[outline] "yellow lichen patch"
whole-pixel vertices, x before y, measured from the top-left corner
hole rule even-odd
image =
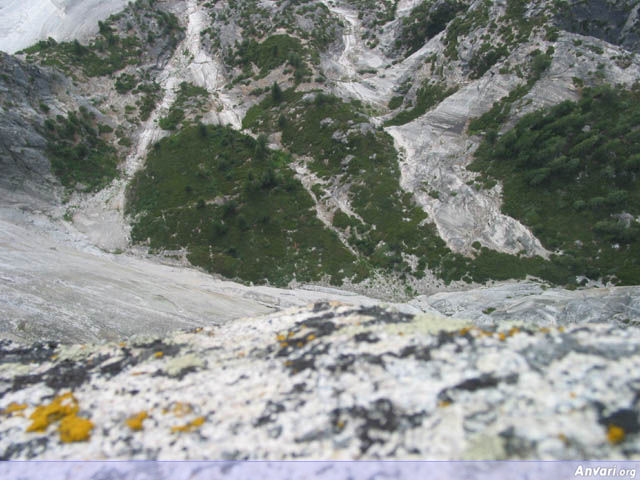
[[[71,392],[69,392],[63,395],[55,397],[49,405],[38,406],[30,416],[32,423],[26,430],[28,432],[44,432],[53,423],[60,421],[59,430],[61,441],[66,443],[80,441],[86,441],[89,437],[94,425],[90,420],[76,416],[79,409],[77,401]]]
[[[562,327],[558,327],[558,332],[563,333],[565,332],[565,328],[561,326]]]
[[[297,344],[297,348],[298,347],[300,348],[304,346],[304,343],[301,341],[300,340]]]
[[[558,434],[558,438],[566,445],[570,444],[569,443],[568,437],[564,434],[560,433],[562,434]]]
[[[281,348],[286,348],[288,345],[288,343],[286,342],[281,342],[280,345]]]
[[[185,432],[191,432],[197,429],[203,425],[205,421],[205,417],[199,417],[183,426],[175,426],[171,428],[172,433]]]
[[[32,420],[32,424],[27,428],[26,432],[44,432],[49,425],[68,416],[76,415],[79,408],[75,397],[70,392],[61,396],[57,396],[49,405],[38,406],[29,418]]]
[[[61,441],[65,443],[84,441],[89,439],[91,430],[95,427],[90,420],[84,418],[78,417],[74,414],[62,418],[60,423],[59,430]]]
[[[306,340],[309,342],[315,340],[316,336],[314,334],[310,334],[307,338]]]
[[[441,408],[445,408],[450,406],[451,404],[451,402],[449,401],[443,400],[445,401],[442,401],[437,405]]]
[[[163,357],[164,353],[160,351],[159,351],[154,354],[155,359],[156,358],[160,358]]]
[[[625,436],[625,432],[622,428],[615,425],[609,425],[608,429],[607,438],[611,444],[616,445],[620,443],[624,440]]]
[[[501,332],[501,333],[498,334],[498,336],[501,341],[505,341],[507,337],[506,334]]]
[[[126,343],[124,342],[120,342],[119,345],[119,347],[125,347],[126,345]]]
[[[291,332],[288,332],[287,338],[290,338],[294,336],[294,332],[290,331]]]
[[[519,333],[520,333],[520,329],[518,327],[514,327],[510,329],[508,333],[508,336],[513,336]]]
[[[540,332],[546,334],[550,333],[550,329],[546,327],[542,327],[541,329],[540,327]]]
[[[470,327],[464,327],[466,328],[462,328],[459,332],[460,335],[463,336],[470,332],[473,329]]]
[[[193,410],[192,406],[188,403],[176,402],[171,410],[172,413],[177,417],[183,417],[191,413]]]
[[[278,336],[277,334],[277,339],[279,342],[283,342],[285,341],[287,337],[285,335],[279,334]]]
[[[344,428],[345,424],[345,422],[341,420],[339,420],[336,425],[338,429],[342,430]]]
[[[59,357],[56,355],[52,355],[50,358],[51,361],[53,361],[57,359]]]
[[[26,409],[28,405],[24,404],[18,404],[14,402],[13,402],[8,405],[6,409],[0,411],[0,414],[9,416],[14,414],[21,415],[22,415],[22,411]]]
[[[143,426],[143,421],[149,417],[146,411],[142,411],[136,415],[128,418],[126,421],[127,426],[134,431],[138,431],[142,430]]]

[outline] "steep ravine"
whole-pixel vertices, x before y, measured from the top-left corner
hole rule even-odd
[[[185,81],[205,88],[216,98],[220,108],[212,112],[208,119],[212,123],[230,124],[235,128],[240,128],[242,112],[236,111],[229,96],[221,91],[227,80],[220,72],[221,66],[218,60],[210,57],[201,45],[201,33],[206,24],[205,13],[198,6],[197,0],[176,3],[176,13],[186,26],[186,36],[176,48],[167,65],[163,66],[158,80],[163,92],[161,103],[141,127],[137,137],[137,142],[121,168],[123,174],[107,188],[92,196],[79,195],[67,205],[73,210],[73,224],[82,232],[88,236],[95,245],[108,251],[126,250],[130,243],[130,225],[124,214],[126,188],[132,178],[141,167],[152,144],[170,133],[159,126],[158,120],[166,114],[175,101],[179,85]]]

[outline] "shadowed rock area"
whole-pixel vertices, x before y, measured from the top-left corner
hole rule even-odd
[[[632,0],[620,1],[602,0],[568,1],[566,6],[562,7],[557,19],[561,28],[574,33],[598,38],[636,52],[640,52],[640,24],[639,11],[640,5]]]

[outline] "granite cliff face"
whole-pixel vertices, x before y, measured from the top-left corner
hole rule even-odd
[[[6,459],[571,459],[638,458],[637,356],[640,303],[639,189],[640,151],[636,105],[640,104],[639,7],[636,1],[409,0],[376,2],[361,0],[211,2],[199,0],[48,2],[34,0],[0,6],[0,61],[0,339],[1,456]],[[532,192],[549,203],[519,209]],[[591,180],[594,198],[577,197],[578,187]],[[572,233],[561,231],[571,217],[582,219]],[[604,97],[620,108],[606,113]],[[509,178],[500,168],[517,162]]]

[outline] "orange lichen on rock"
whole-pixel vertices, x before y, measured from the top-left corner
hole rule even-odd
[[[89,439],[91,430],[95,427],[90,420],[84,418],[78,417],[75,414],[64,417],[61,421],[59,426],[59,430],[61,441],[65,443],[84,441]]]
[[[191,432],[197,429],[203,425],[205,421],[205,417],[199,417],[183,426],[175,426],[171,428],[172,433],[185,432]]]
[[[624,440],[625,436],[625,432],[622,428],[615,425],[609,425],[607,435],[608,440],[611,444],[616,445],[620,443]]]
[[[15,414],[22,415],[22,411],[26,409],[28,405],[24,404],[18,404],[14,402],[13,402],[8,405],[6,409],[0,411],[0,414],[9,416]]]
[[[27,428],[26,432],[44,432],[53,423],[60,421],[59,430],[61,441],[65,443],[88,440],[90,433],[94,426],[90,420],[76,416],[79,409],[77,401],[71,392],[55,397],[50,404],[37,407],[29,417],[32,421],[31,425]]]
[[[171,411],[176,417],[183,417],[191,413],[193,410],[192,406],[188,403],[176,402]]]
[[[159,351],[154,354],[155,359],[156,358],[160,358],[163,357],[164,353],[160,351]]]
[[[142,411],[136,415],[128,418],[126,421],[126,423],[130,429],[134,431],[138,431],[142,430],[143,426],[143,421],[149,417],[146,411]]]
[[[32,424],[27,428],[26,432],[43,432],[52,424],[68,416],[75,415],[79,409],[77,402],[74,396],[70,392],[63,395],[55,397],[53,401],[48,405],[38,406],[29,418],[32,420]]]

